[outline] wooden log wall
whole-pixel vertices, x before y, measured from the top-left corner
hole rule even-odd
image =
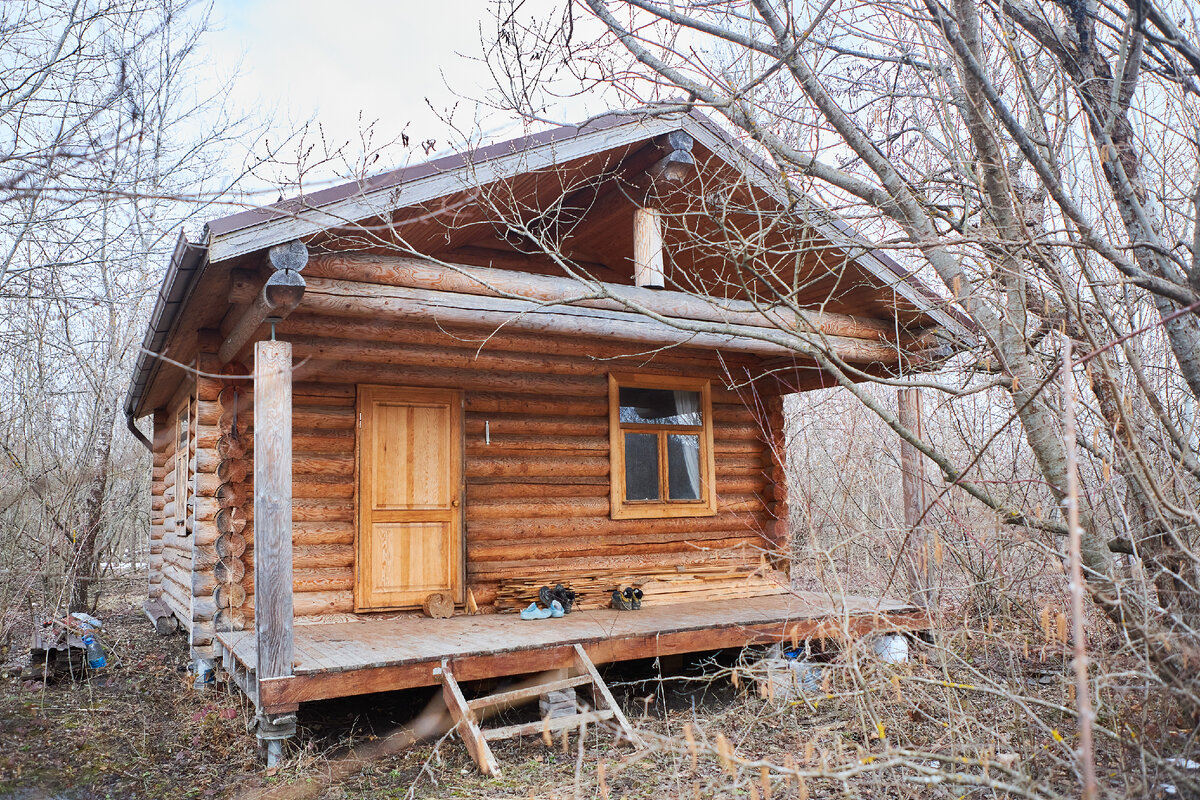
[[[192,479],[197,462],[189,448],[187,460],[179,458],[179,417],[186,409],[190,431],[194,423],[193,382],[185,383],[167,408],[163,418],[165,443],[160,453],[156,453],[155,464],[161,458],[163,462],[161,517],[161,596],[184,627],[190,631],[192,627],[192,586],[193,546],[189,530],[195,523],[193,509],[183,509],[182,524],[176,506],[186,504],[189,494],[184,488]],[[152,497],[152,511],[159,501]],[[188,437],[194,443],[194,437]]]
[[[165,478],[173,458],[173,427],[168,423],[169,417],[165,410],[159,409],[153,416],[151,437],[152,441],[152,472],[147,597],[152,600],[163,598],[163,574],[166,521],[164,513],[165,501]]]
[[[740,375],[755,362],[741,355],[724,358],[696,349],[637,354],[638,346],[594,340],[503,332],[479,346],[493,331],[439,328],[380,316],[364,308],[362,314],[317,315],[303,304],[278,326],[278,336],[294,343],[295,376],[293,422],[293,585],[296,616],[353,611],[356,383],[463,389],[465,406],[466,548],[468,584],[478,605],[491,604],[501,583],[537,575],[549,582],[626,566],[673,568],[679,565],[721,562],[758,565],[775,532],[770,452],[756,414],[747,408],[741,395],[725,386],[727,374]],[[713,380],[714,443],[719,513],[711,518],[610,520],[607,373],[618,370],[709,377]],[[249,539],[243,556],[246,596],[253,596],[253,544]]]
[[[218,558],[216,550],[217,533],[212,501],[218,490],[216,444],[220,412],[218,396],[223,384],[213,376],[219,365],[211,350],[215,347],[215,335],[202,333],[201,340],[208,344],[210,351],[200,353],[196,363],[200,372],[196,380],[195,418],[192,437],[195,449],[196,492],[194,523],[192,529],[192,564],[191,585],[192,607],[191,650],[194,658],[211,658],[213,654],[213,638],[216,622],[216,606],[211,580]]]
[[[232,377],[223,382],[218,397],[220,413],[216,434],[217,482],[215,525],[217,533],[215,552],[217,559],[213,572],[215,619],[218,630],[243,630],[246,626],[246,607],[248,599],[244,580],[248,571],[244,557],[254,533],[246,511],[253,495],[253,438],[246,421],[252,410],[252,384],[246,380]],[[236,362],[226,365],[224,372],[232,376],[244,376],[248,374],[246,366]]]

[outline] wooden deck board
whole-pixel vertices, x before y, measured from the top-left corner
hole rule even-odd
[[[296,702],[434,684],[433,667],[446,661],[460,665],[462,680],[570,666],[576,643],[598,662],[711,649],[790,638],[793,627],[800,638],[807,638],[824,625],[837,630],[845,620],[859,633],[878,627],[921,628],[929,625],[923,611],[899,602],[859,597],[837,598],[811,592],[646,606],[641,611],[581,610],[559,619],[522,620],[514,613],[432,619],[421,616],[381,619],[365,616],[359,621],[294,626],[295,654],[294,677],[263,682],[264,704]],[[253,669],[256,657],[253,631],[217,633],[222,644],[241,663]]]

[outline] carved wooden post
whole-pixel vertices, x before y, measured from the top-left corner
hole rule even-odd
[[[909,442],[901,440],[902,489],[905,525],[908,529],[907,553],[898,554],[904,561],[914,601],[926,609],[934,605],[935,569],[928,534],[920,521],[926,507],[924,458],[922,453]],[[918,439],[924,439],[920,388],[899,388],[897,395],[899,422],[915,434]]]
[[[254,602],[257,655],[256,680],[290,676],[293,670],[292,521],[292,348],[289,342],[270,340],[255,343],[254,388],[254,554],[255,585]],[[259,710],[259,739],[266,744],[268,766],[272,766],[280,757],[282,740],[294,734],[295,715],[280,716]]]

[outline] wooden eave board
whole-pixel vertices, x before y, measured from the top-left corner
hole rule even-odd
[[[646,606],[636,613],[611,610],[577,611],[560,619],[522,620],[515,614],[491,614],[435,619],[413,616],[381,620],[364,617],[361,621],[294,626],[296,676],[396,666],[435,664],[468,656],[511,653],[600,642],[617,642],[671,634],[735,629],[748,626],[779,625],[781,637],[789,623],[830,618],[836,623],[844,617],[866,617],[916,613],[920,610],[897,601],[858,597],[835,598],[813,593],[802,593]],[[256,657],[253,631],[218,632],[217,636],[242,664],[254,665]]]

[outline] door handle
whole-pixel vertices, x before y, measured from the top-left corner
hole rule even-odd
[[[452,507],[457,508],[460,506],[460,500],[458,499],[453,499],[451,502]]]

